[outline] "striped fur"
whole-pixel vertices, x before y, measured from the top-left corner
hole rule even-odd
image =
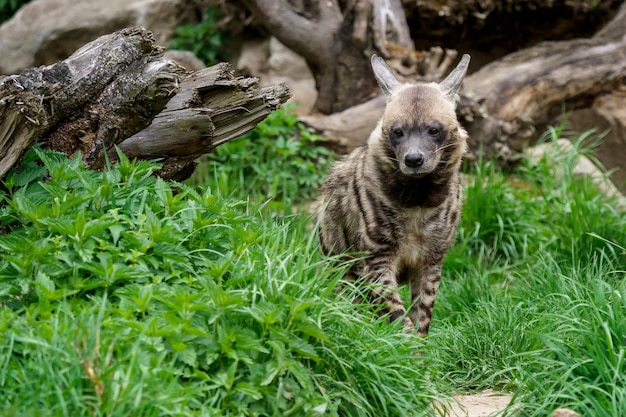
[[[362,255],[350,271],[350,278],[369,285],[373,302],[380,304],[382,312],[389,315],[391,320],[401,320],[407,331],[414,332],[416,324],[419,335],[427,335],[440,280],[443,258],[453,241],[461,212],[462,188],[458,173],[466,147],[467,134],[456,119],[455,108],[458,89],[467,69],[470,58],[466,55],[454,71],[441,83],[404,84],[399,82],[381,58],[372,57],[372,68],[387,99],[385,112],[366,144],[346,156],[335,164],[322,189],[318,213],[320,244],[325,254],[357,253]],[[412,304],[408,315],[397,292],[398,286],[405,283],[411,286]]]

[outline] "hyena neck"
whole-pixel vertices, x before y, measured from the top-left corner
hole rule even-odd
[[[419,178],[408,177],[398,173],[383,173],[381,169],[380,175],[380,179],[383,190],[387,198],[394,203],[402,207],[409,208],[429,208],[436,207],[442,204],[449,194],[450,188],[454,175],[449,173],[445,178],[435,173]]]

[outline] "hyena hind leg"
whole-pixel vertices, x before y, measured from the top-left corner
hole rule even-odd
[[[411,285],[412,302],[410,312],[410,317],[413,323],[418,324],[418,336],[425,336],[428,334],[441,277],[441,265],[432,265],[425,270],[422,274],[416,276],[410,281]]]

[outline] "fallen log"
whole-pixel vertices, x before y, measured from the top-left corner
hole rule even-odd
[[[163,48],[155,44],[152,34],[144,29],[128,28],[99,38],[81,48],[65,60],[53,65],[27,69],[18,75],[0,77],[0,179],[14,165],[26,149],[36,143],[42,143],[43,147],[63,152],[71,157],[80,151],[85,165],[94,169],[103,169],[107,160],[115,162],[117,148],[133,159],[160,159],[163,165],[157,174],[166,179],[182,180],[190,176],[195,168],[195,159],[229,140],[242,135],[287,101],[291,93],[284,84],[257,89],[257,79],[234,76],[229,63],[222,63],[194,73],[188,73],[173,61],[163,58]]]

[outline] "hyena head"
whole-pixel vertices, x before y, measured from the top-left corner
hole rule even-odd
[[[381,122],[382,134],[378,139],[391,160],[398,165],[393,168],[406,176],[420,178],[432,173],[439,167],[448,163],[450,158],[459,163],[465,149],[466,132],[459,125],[455,111],[459,88],[468,68],[470,57],[465,53],[455,69],[440,83],[405,84],[396,79],[388,65],[377,55],[372,56],[371,63],[376,78],[386,97],[387,105]]]

